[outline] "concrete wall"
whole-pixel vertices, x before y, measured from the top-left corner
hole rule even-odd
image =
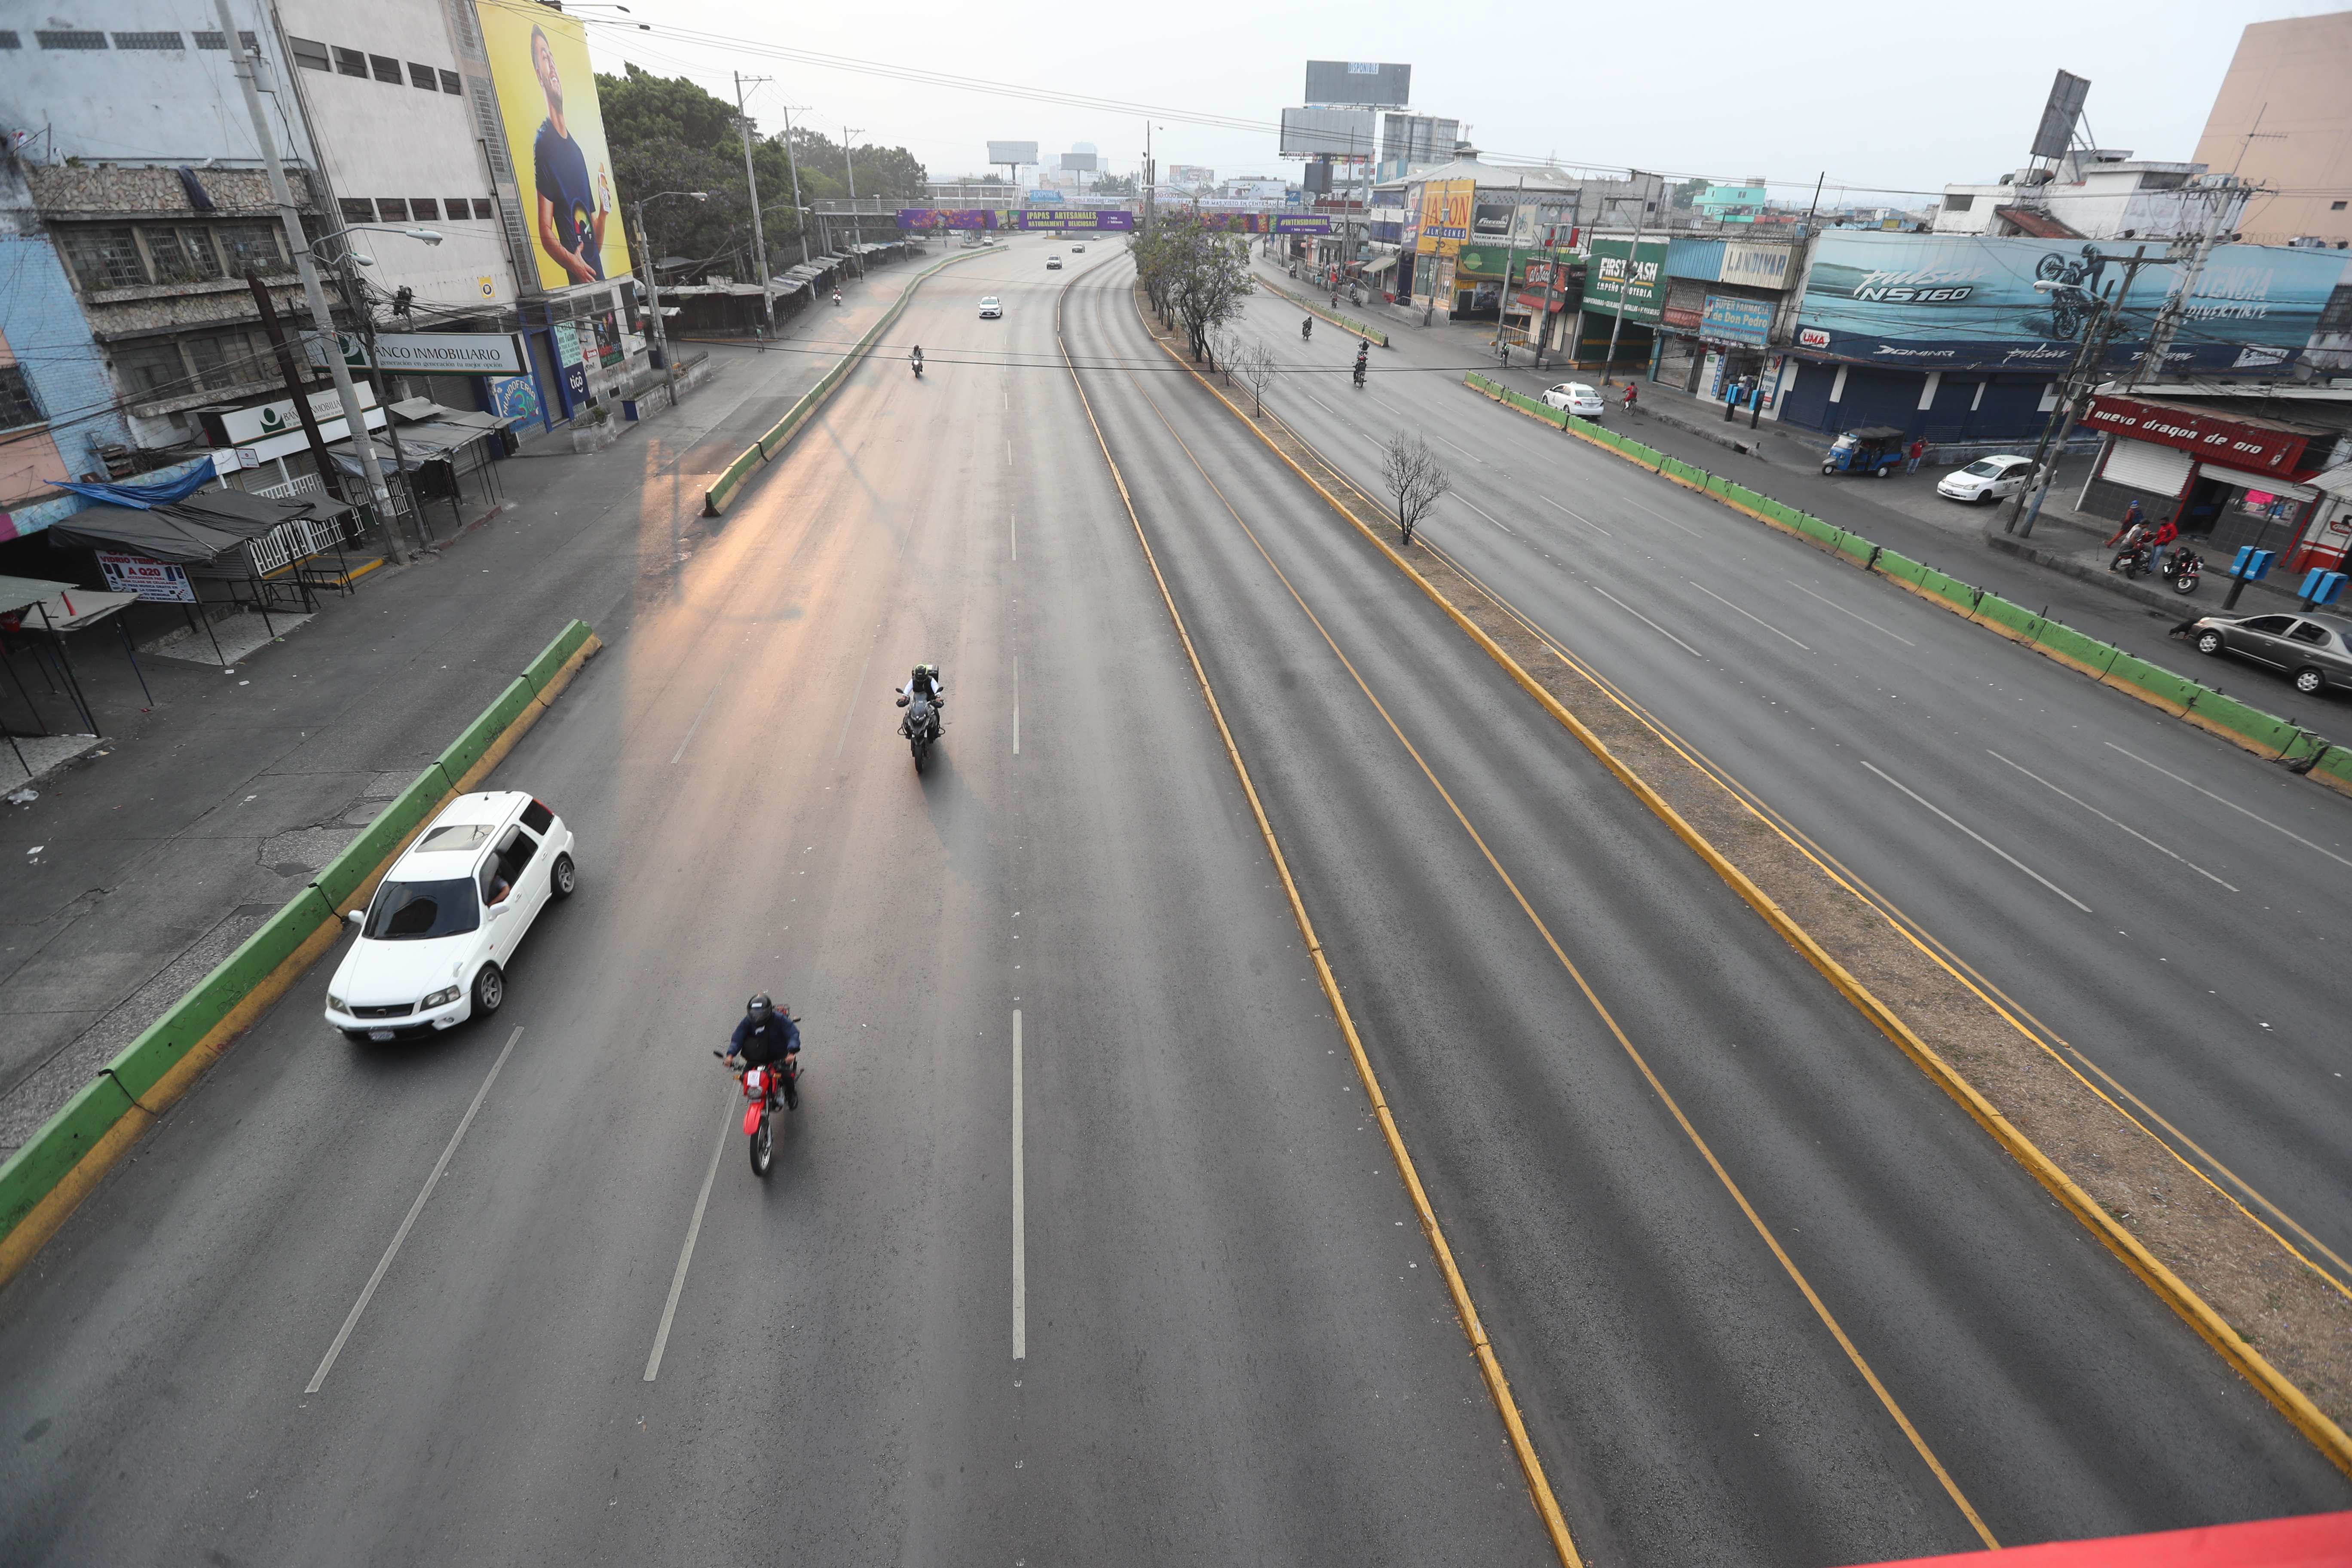
[[[2237,226],[2260,243],[2281,243],[2298,235],[2352,241],[2352,11],[2248,25],[2210,112],[2194,157],[2219,170],[2231,170],[2278,193],[2254,200]],[[2259,118],[2260,139],[2248,142]]]
[[[438,210],[432,219],[396,219],[391,226],[425,226],[445,237],[437,247],[390,234],[361,234],[354,244],[376,264],[362,270],[366,281],[388,292],[405,285],[432,313],[514,302],[518,290],[506,240],[496,217],[474,217],[472,203],[496,195],[467,97],[440,89],[439,72],[467,75],[442,0],[377,0],[364,7],[320,0],[287,0],[278,7],[286,36],[397,60],[404,79],[399,84],[297,66],[293,84],[307,107],[328,184],[337,199],[430,199]],[[412,67],[434,71],[437,86],[429,90],[413,84]],[[457,199],[467,204],[465,216],[452,216]],[[487,75],[478,61],[469,69]]]
[[[36,210],[24,171],[14,156],[0,147],[0,277],[8,280],[0,292],[0,345],[19,363],[49,428],[38,437],[16,436],[0,447],[0,509],[46,492],[46,480],[77,476],[103,467],[92,450],[94,445],[129,445],[131,434],[116,409],[114,394],[101,354],[81,313],[70,280]],[[23,531],[9,512],[0,511],[0,540]]]

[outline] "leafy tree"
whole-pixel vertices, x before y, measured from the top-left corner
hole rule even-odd
[[[1674,187],[1670,205],[1676,208],[1689,208],[1695,206],[1697,195],[1708,187],[1712,182],[1703,177],[1696,177],[1682,182]]]
[[[1244,248],[1235,245],[1232,237],[1192,218],[1166,221],[1129,242],[1139,277],[1155,311],[1183,329],[1195,361],[1207,357],[1213,334],[1234,318],[1254,286]]]
[[[1134,175],[1105,175],[1100,177],[1096,184],[1088,188],[1095,194],[1103,196],[1134,197],[1140,195]]]

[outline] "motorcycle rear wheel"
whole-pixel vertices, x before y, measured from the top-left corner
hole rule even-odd
[[[773,1151],[773,1137],[770,1115],[763,1111],[758,1126],[749,1141],[749,1152],[751,1168],[756,1175],[764,1179],[772,1169]]]

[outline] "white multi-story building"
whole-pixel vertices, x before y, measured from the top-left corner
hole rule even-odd
[[[2015,171],[1991,184],[1948,184],[1934,218],[1933,232],[2086,239],[2171,239],[2236,228],[2249,189],[2230,176],[2210,174],[2203,163],[2135,161],[2127,150],[2077,150],[2049,166],[2037,165]]]

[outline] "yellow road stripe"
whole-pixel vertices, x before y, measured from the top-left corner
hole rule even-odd
[[[1060,334],[1061,303],[1057,300],[1055,317],[1057,343],[1165,605],[1176,628],[1278,875],[1320,983],[1441,1271],[1535,1504],[1559,1561],[1568,1568],[1584,1567],[1473,1301],[1402,1137],[1258,795],[1140,521],[1122,474],[1108,446]]]
[[[1925,1439],[1702,1136],[1561,945],[1455,800],[1244,520],[1231,506],[1189,447],[1160,414],[1162,423],[1276,575],[1432,784],[1596,1014],[1632,1060],[1864,1380],[1948,1496],[1989,1549],[2000,1546]]]

